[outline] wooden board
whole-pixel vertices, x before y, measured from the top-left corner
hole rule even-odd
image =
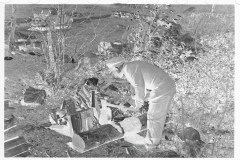
[[[25,138],[21,136],[22,137],[19,137],[15,139],[10,140],[4,143],[4,150],[7,150],[12,148],[21,144],[26,143],[26,142]]]
[[[4,132],[4,140],[5,138],[4,147],[4,156],[7,157],[27,157],[31,155],[31,153],[27,151],[31,145],[27,143],[24,137],[18,135],[21,133],[18,131],[22,131],[23,127],[24,126],[16,126]]]
[[[31,145],[24,143],[26,144],[22,144],[20,145],[5,151],[4,154],[5,157],[11,157],[16,156],[23,153],[24,152],[28,151],[28,150],[30,146]]]
[[[4,140],[6,141],[17,136],[21,135],[23,132],[23,130],[25,126],[19,125],[16,126],[11,128],[10,128],[4,132]]]
[[[31,156],[31,153],[29,151],[25,151],[27,152],[24,152],[20,154],[15,156],[16,157],[27,157]]]

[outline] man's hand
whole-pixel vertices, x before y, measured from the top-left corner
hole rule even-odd
[[[140,100],[135,100],[135,102],[136,108],[140,109],[144,104],[144,101],[143,100],[139,101]]]
[[[139,112],[141,110],[139,108],[135,108],[129,107],[129,108],[124,106],[124,105],[121,104],[120,107],[121,111],[125,112],[130,111]]]

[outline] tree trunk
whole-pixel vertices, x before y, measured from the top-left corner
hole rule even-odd
[[[50,69],[50,61],[49,54],[47,54],[48,47],[48,43],[47,40],[48,42],[47,37],[45,34],[42,34],[43,38],[44,41],[42,42],[44,43],[43,46],[43,51],[45,59],[47,65],[47,69]]]
[[[56,73],[57,68],[56,65],[54,53],[53,48],[52,33],[50,28],[49,31],[47,33],[48,47],[49,51],[49,55],[50,67],[49,69],[55,73]]]
[[[16,9],[14,5],[12,3],[12,8],[11,23],[11,32],[9,36],[9,43],[8,41],[9,45],[8,43],[9,47],[9,54],[10,56],[13,49],[15,40],[14,37],[15,33],[16,21]]]

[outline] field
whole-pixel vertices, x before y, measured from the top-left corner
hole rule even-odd
[[[57,89],[39,79],[38,73],[48,71],[47,65],[52,65],[48,62],[47,52],[40,56],[30,54],[23,52],[14,52],[12,60],[5,60],[5,72],[4,99],[9,102],[10,107],[14,107],[14,115],[17,120],[16,124],[23,127],[14,134],[21,135],[31,144],[30,151],[32,157],[68,157],[67,150],[71,153],[71,157],[164,157],[161,151],[172,150],[184,157],[192,157],[191,153],[177,140],[169,141],[163,141],[160,149],[149,152],[137,150],[130,144],[122,140],[115,141],[91,151],[81,154],[71,149],[66,144],[72,139],[56,132],[39,126],[49,121],[49,115],[52,110],[60,107],[63,101],[75,92],[76,86],[80,85],[86,79],[92,77],[112,77],[105,66],[104,61],[114,56],[122,56],[129,60],[143,60],[154,64],[162,68],[173,77],[177,86],[177,91],[171,109],[171,121],[180,126],[190,126],[197,129],[201,135],[201,139],[207,144],[196,157],[210,158],[234,158],[234,73],[235,37],[234,6],[228,5],[216,5],[213,11],[211,5],[173,5],[166,8],[160,8],[163,6],[110,4],[112,5],[67,5],[62,7],[65,13],[74,19],[70,28],[64,31],[64,50],[63,54],[71,57],[74,63],[65,63],[61,65],[61,80]],[[29,86],[46,89],[48,96],[45,104],[37,107],[22,106],[20,102],[23,98],[22,91]],[[59,8],[59,5],[15,5],[17,25],[21,25],[25,20],[33,18],[34,13],[39,13],[48,7]],[[160,20],[161,23],[176,21],[172,25],[181,26],[180,29],[172,27],[165,29],[153,31],[147,24],[145,20],[150,18],[149,22],[154,22],[155,16],[161,12],[167,16],[166,20]],[[127,48],[119,49],[113,48],[113,52],[99,52],[99,42],[115,42],[126,44]],[[11,20],[12,10],[12,5],[5,5],[5,38],[6,44],[12,28],[6,23]],[[58,36],[53,36],[53,43],[60,46]],[[149,38],[157,35],[161,37],[161,41]],[[126,152],[124,146],[129,145],[131,152]],[[41,34],[33,32],[41,40]],[[5,139],[13,135],[5,134]],[[55,49],[56,53],[61,49]]]

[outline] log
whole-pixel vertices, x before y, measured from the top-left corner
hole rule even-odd
[[[83,152],[83,153],[88,151],[99,147],[103,145],[111,142],[117,140],[124,138],[124,134],[119,132],[119,131],[110,124],[105,124],[107,125],[103,125],[98,128],[93,130],[80,133],[77,134],[84,140],[85,144],[85,148]],[[146,130],[147,128],[147,115],[146,113],[138,117],[142,125],[142,127],[140,131],[136,133],[139,133]]]
[[[102,125],[101,127],[94,130],[81,133],[77,134],[84,140],[86,146],[83,152],[87,152],[88,151],[99,147],[110,142],[120,139],[124,137],[124,134],[119,132],[118,131],[118,130],[111,125],[109,124],[105,124],[107,125]]]

